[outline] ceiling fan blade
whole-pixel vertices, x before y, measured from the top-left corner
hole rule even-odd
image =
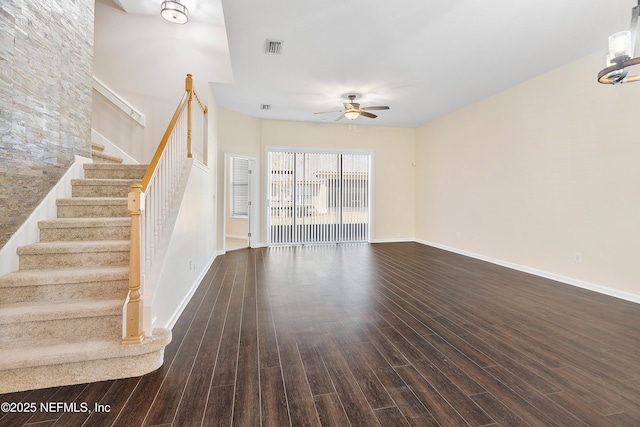
[[[345,115],[343,112],[341,115],[337,117],[334,121],[336,122],[340,120],[345,117]]]
[[[363,107],[363,110],[387,110],[390,108],[387,106],[371,106],[367,107]]]
[[[360,115],[371,118],[375,118],[378,116],[376,115],[365,111],[361,111],[360,114]]]
[[[328,113],[343,112],[343,110],[335,110],[334,111],[330,111],[318,112],[313,113],[315,114],[324,114]]]

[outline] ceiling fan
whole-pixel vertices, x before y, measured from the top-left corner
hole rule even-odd
[[[350,102],[343,103],[345,110],[318,112],[314,114],[321,114],[337,112],[343,113],[334,120],[338,121],[345,117],[350,120],[355,120],[357,117],[362,116],[370,118],[375,118],[378,116],[369,112],[369,111],[374,110],[387,110],[390,108],[387,106],[375,106],[361,107],[359,103],[354,102],[357,96],[358,95],[352,94],[347,96]]]

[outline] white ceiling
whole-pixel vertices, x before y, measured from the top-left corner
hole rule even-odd
[[[362,94],[361,103],[365,105],[389,105],[391,110],[376,112],[378,119],[358,118],[356,124],[402,127],[415,127],[596,51],[603,51],[603,66],[608,34],[628,28],[633,0],[482,0],[222,0],[234,84],[212,83],[213,93],[219,106],[260,118],[316,122],[332,122],[339,114],[314,115],[314,111],[341,110],[344,94],[354,92]],[[207,5],[221,2],[205,0],[185,0],[191,11],[190,18],[197,22],[199,12],[204,19],[211,19]],[[264,48],[266,38],[284,41],[282,55],[265,55]],[[139,5],[149,0],[115,0],[130,13]],[[159,14],[159,1],[150,1],[149,13]],[[261,103],[273,105],[270,111],[260,110]],[[593,71],[595,85],[598,70]],[[352,123],[344,118],[340,123]]]

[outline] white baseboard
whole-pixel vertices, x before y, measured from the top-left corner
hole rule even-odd
[[[55,219],[57,216],[57,209],[56,200],[62,198],[70,198],[72,190],[71,183],[71,179],[80,179],[84,177],[84,173],[83,164],[92,162],[92,160],[85,157],[75,155],[75,161],[57,183],[34,210],[27,219],[0,250],[0,275],[4,275],[19,269],[19,258],[16,252],[17,248],[21,246],[25,246],[39,241],[39,232],[38,221]]]
[[[417,241],[413,238],[387,238],[385,239],[373,239],[369,242],[372,243],[394,243],[409,242],[413,242]]]
[[[427,241],[416,239],[415,242],[473,258],[519,271],[585,289],[606,295],[636,303],[640,303],[640,295],[629,293],[573,278],[529,267],[490,257]]]
[[[249,237],[245,235],[246,236],[238,235],[226,235],[225,238],[237,239],[244,240],[248,240],[249,238]]]

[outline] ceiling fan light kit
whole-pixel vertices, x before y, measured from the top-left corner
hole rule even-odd
[[[335,111],[319,112],[314,114],[321,114],[337,112],[343,113],[334,120],[339,121],[345,117],[350,120],[354,120],[361,116],[371,118],[375,118],[378,116],[367,111],[368,110],[387,110],[390,108],[387,106],[377,106],[361,107],[360,103],[354,102],[358,95],[354,94],[349,94],[344,97],[349,98],[349,102],[343,103],[344,107],[344,110]]]
[[[350,120],[355,120],[359,115],[360,117],[360,112],[356,110],[352,110],[350,111],[346,111],[344,114],[345,117]]]
[[[177,0],[167,0],[162,2],[161,7],[161,16],[166,20],[173,23],[180,24],[184,24],[188,22],[188,15],[189,13],[187,7],[181,3]]]
[[[603,84],[611,84],[615,85],[632,82],[640,81],[640,75],[629,75],[629,68],[634,66],[640,64],[640,57],[634,57],[634,50],[636,50],[636,44],[640,39],[638,36],[638,18],[640,14],[640,0],[638,0],[638,5],[632,8],[632,17],[629,31],[621,31],[611,35],[608,40],[609,49],[606,58],[606,67],[598,73],[598,81]]]

